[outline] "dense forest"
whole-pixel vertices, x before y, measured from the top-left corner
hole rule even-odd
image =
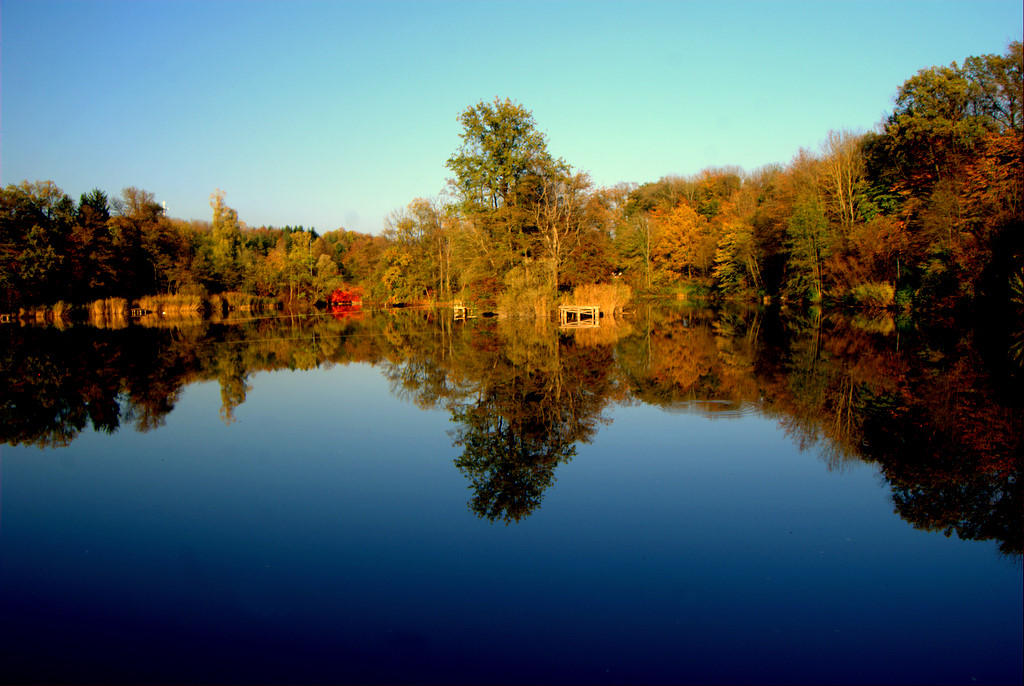
[[[245,226],[219,190],[211,196],[211,221],[185,221],[167,217],[151,192],[129,187],[116,198],[94,189],[75,201],[50,182],[25,182],[0,189],[0,312],[57,303],[65,308],[105,298],[173,294],[206,304],[211,294],[229,293],[225,308],[266,298],[299,309],[322,303],[335,288],[360,285],[369,299],[381,304],[448,302],[457,299],[496,310],[541,311],[577,286],[618,283],[640,293],[758,301],[768,297],[790,302],[943,311],[982,304],[1005,308],[1024,302],[1022,78],[1022,43],[1013,41],[1003,55],[990,54],[920,71],[899,87],[893,111],[873,132],[832,131],[817,151],[800,150],[789,164],[748,171],[723,167],[647,183],[597,188],[587,174],[552,156],[532,115],[522,104],[500,99],[471,106],[459,115],[462,143],[446,162],[452,177],[439,199],[416,199],[390,216],[384,234]]]

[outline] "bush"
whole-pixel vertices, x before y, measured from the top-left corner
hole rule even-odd
[[[528,272],[522,266],[513,268],[505,276],[506,289],[497,298],[497,307],[502,314],[513,316],[524,316],[531,315],[538,319],[546,319],[554,306],[554,290],[547,272],[538,265]]]
[[[241,292],[231,291],[220,294],[227,304],[229,310],[247,311],[251,311],[260,309],[260,299],[256,296]]]
[[[851,289],[851,295],[855,303],[860,306],[868,308],[882,309],[887,308],[893,305],[895,301],[895,289],[891,284],[883,282],[881,283],[867,283],[858,285]]]
[[[182,285],[177,289],[177,293],[181,295],[188,295],[197,296],[204,300],[209,297],[208,291],[203,285],[196,283],[188,283]]]
[[[64,328],[70,324],[72,315],[73,307],[67,303],[61,300],[56,303],[52,309],[53,324],[58,328]]]
[[[602,323],[599,327],[592,327],[576,328],[569,331],[577,345],[586,347],[607,346],[613,345],[622,339],[635,333],[634,326],[627,320],[623,319],[613,320]]]
[[[489,276],[471,281],[465,284],[458,297],[469,305],[475,306],[482,312],[490,311],[497,306],[498,297],[504,289],[502,282],[493,276]]]
[[[211,318],[218,321],[226,317],[237,317],[240,315],[234,313],[249,313],[260,312],[266,309],[274,309],[277,301],[274,299],[241,292],[231,291],[211,296],[209,302]]]
[[[204,321],[202,313],[194,311],[182,311],[171,317],[166,317],[153,313],[147,314],[138,319],[136,323],[141,326],[149,328],[172,328],[179,329],[190,326],[194,327],[202,325]]]
[[[94,301],[89,307],[89,319],[91,324],[98,328],[123,328],[127,326],[128,302],[125,298],[108,298]]]
[[[179,293],[150,296],[144,296],[137,301],[140,308],[164,316],[172,316],[193,315],[203,310],[204,300],[200,295]]]
[[[706,284],[695,282],[688,282],[683,284],[681,289],[674,294],[677,300],[701,300],[710,298],[714,295],[714,291]]]
[[[883,313],[875,316],[859,314],[855,315],[851,321],[851,326],[857,329],[868,333],[888,335],[896,329],[896,323],[891,315]]]
[[[579,286],[575,288],[565,304],[576,305],[597,305],[603,314],[614,317],[617,312],[621,312],[624,306],[629,303],[632,296],[632,290],[628,284],[618,282],[610,284],[591,284]]]
[[[903,310],[909,310],[913,300],[913,291],[908,288],[904,288],[896,292],[895,297],[895,302],[896,306]]]
[[[1009,282],[1010,298],[1011,303],[1019,307],[1024,307],[1024,267],[1016,273],[1010,276]]]

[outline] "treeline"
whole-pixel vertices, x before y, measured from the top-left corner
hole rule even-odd
[[[462,144],[446,162],[452,176],[441,199],[417,199],[391,216],[381,237],[341,230],[321,234],[300,228],[246,228],[218,191],[212,198],[212,222],[186,222],[166,217],[150,193],[130,188],[114,201],[96,189],[75,202],[50,183],[25,183],[0,190],[0,284],[4,306],[164,292],[199,293],[234,291],[312,305],[343,284],[359,284],[381,304],[461,300],[491,308],[541,310],[563,292],[584,284],[619,282],[648,293],[687,292],[708,297],[846,303],[866,307],[947,307],[987,299],[1001,304],[1024,294],[1022,82],[1022,43],[1014,41],[1003,55],[985,55],[921,71],[900,86],[893,111],[876,132],[830,132],[818,152],[801,150],[789,164],[747,172],[731,168],[709,169],[690,177],[667,177],[652,183],[601,188],[563,160],[553,158],[528,109],[507,99],[477,103],[460,114]]]
[[[218,190],[211,198],[212,221],[185,221],[167,217],[150,192],[128,187],[114,200],[98,189],[83,194],[77,204],[51,182],[26,182],[0,189],[0,272],[1,306],[9,309],[22,304],[42,304],[63,301],[81,303],[109,297],[136,298],[147,294],[170,293],[197,295],[238,291],[256,296],[315,302],[346,280],[368,280],[372,273],[373,255],[383,247],[385,239],[341,230],[321,235],[300,226],[246,228],[233,209],[224,204],[224,194]]]

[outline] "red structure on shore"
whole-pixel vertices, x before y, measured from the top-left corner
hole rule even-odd
[[[359,318],[362,314],[362,289],[358,287],[354,287],[347,289],[340,288],[333,291],[330,296],[328,301],[329,309],[332,315],[339,319],[350,318]]]

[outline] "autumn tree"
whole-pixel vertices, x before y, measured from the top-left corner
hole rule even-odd
[[[536,200],[535,185],[528,188],[523,183],[530,177],[546,177],[565,169],[564,163],[551,157],[543,134],[537,130],[532,114],[520,104],[496,98],[492,103],[481,102],[466,109],[457,117],[462,127],[460,148],[446,161],[454,176],[450,181],[450,188],[467,222],[463,228],[470,233],[464,242],[472,247],[475,260],[483,263],[477,273],[503,274],[515,264],[523,264],[530,256],[530,241],[537,227],[530,223],[530,206]]]
[[[97,188],[80,196],[75,224],[71,236],[71,247],[69,251],[70,265],[70,276],[73,283],[82,285],[89,292],[99,297],[112,295],[117,278],[117,267],[111,235],[108,226],[110,218],[110,205],[107,194]]]
[[[211,255],[214,270],[223,288],[230,290],[239,284],[239,251],[241,243],[241,228],[236,211],[224,204],[225,191],[218,189],[211,195],[210,204],[213,210]]]
[[[755,229],[752,219],[757,209],[761,189],[754,183],[744,183],[743,187],[725,204],[718,218],[719,226],[715,253],[713,274],[716,285],[721,292],[731,295],[749,295],[764,288],[760,265],[762,257],[755,234]]]
[[[653,228],[648,214],[641,212],[623,218],[617,223],[615,233],[615,247],[621,266],[625,268],[635,285],[644,288],[651,288],[653,281],[653,257],[654,243]]]
[[[64,272],[65,252],[65,239],[74,220],[74,202],[51,181],[8,185],[0,193],[0,283],[9,306],[17,302],[46,301],[63,296],[61,278]]]
[[[823,146],[822,175],[829,200],[828,205],[837,222],[843,230],[848,231],[857,218],[856,197],[863,179],[864,165],[860,147],[861,137],[849,131],[830,131]]]
[[[539,254],[547,264],[553,289],[557,290],[562,282],[561,276],[572,259],[582,256],[585,247],[584,242],[588,221],[587,210],[591,185],[590,177],[583,173],[572,174],[567,172],[537,179],[537,199],[533,206],[532,222],[537,228],[540,240]]]
[[[579,236],[572,251],[567,255],[559,270],[559,289],[591,284],[607,283],[615,278],[616,264],[616,253],[613,241],[614,232],[617,225],[617,205],[618,193],[613,189],[595,188],[582,195],[581,219]]]
[[[695,177],[687,180],[689,198],[687,202],[700,215],[710,220],[715,218],[719,213],[724,205],[740,188],[742,184],[742,172],[739,168],[731,167],[723,168],[709,168],[702,171]]]
[[[656,228],[652,251],[654,265],[672,278],[678,279],[684,277],[689,280],[707,275],[713,262],[716,244],[716,238],[707,218],[697,213],[690,205],[683,203],[666,212],[656,211],[651,216]]]
[[[166,218],[162,207],[151,192],[133,187],[128,187],[112,203],[114,213],[108,223],[118,264],[117,290],[120,295],[133,296],[156,292],[164,289],[167,283],[165,270],[170,267],[173,258],[164,261],[164,248],[172,249],[179,244],[168,233],[173,231]]]
[[[990,282],[1000,282],[1005,292],[1006,275],[1022,262],[1020,239],[1020,178],[1022,138],[1021,106],[1024,66],[1020,42],[1012,42],[1005,55],[970,56],[961,67],[958,63],[922,70],[901,85],[894,110],[886,122],[883,133],[870,141],[870,166],[875,178],[884,178],[900,197],[894,208],[910,235],[910,244],[922,294],[933,299],[973,298],[979,294],[987,274]],[[999,261],[996,276],[987,266]]]
[[[788,241],[790,274],[788,289],[796,297],[807,297],[814,302],[821,301],[824,291],[823,265],[831,250],[831,236],[821,203],[818,197],[812,193],[805,193],[797,202],[788,224],[787,237]]]
[[[441,209],[432,201],[418,197],[402,209],[392,212],[387,218],[384,234],[387,244],[380,256],[371,291],[379,300],[391,302],[423,302],[438,293],[451,293],[451,237]]]

